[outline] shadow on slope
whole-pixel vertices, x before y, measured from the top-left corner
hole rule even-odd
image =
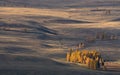
[[[27,48],[19,47],[13,46],[9,46],[11,47],[6,47],[0,48],[2,50],[4,50],[4,52],[9,53],[32,53],[36,52],[32,50]]]
[[[60,62],[56,61],[46,57],[42,57],[30,56],[24,56],[20,55],[22,56],[16,55],[4,54],[0,54],[0,61],[5,63],[13,61],[11,62],[21,62],[25,63],[29,62],[30,63],[35,63],[40,65],[38,66],[44,66],[45,67],[47,65],[62,66],[69,66],[69,64],[67,64]],[[6,66],[8,66],[7,64]],[[26,65],[27,65],[27,64],[26,63]]]
[[[44,25],[34,21],[25,21],[30,25],[20,24],[10,24],[2,22],[0,22],[0,28],[4,28],[2,27],[7,28],[9,28],[9,29],[5,30],[8,31],[14,31],[16,30],[10,30],[11,27],[12,28],[22,28],[27,29],[28,28],[38,30],[38,32],[43,32],[56,35],[57,34],[55,30],[50,29],[44,26],[42,26]],[[17,32],[17,30],[15,31]]]
[[[26,21],[31,25],[33,25],[31,26],[40,32],[43,32],[55,35],[57,35],[57,31],[54,30],[46,27],[44,26],[42,26],[44,25],[34,21]]]
[[[3,60],[5,64],[6,63],[9,65],[5,65],[5,67],[1,69],[0,70],[0,74],[3,75],[71,75],[73,74],[78,75],[82,74],[83,75],[102,75],[100,74],[105,75],[119,75],[120,73],[120,72],[108,72],[110,71],[106,72],[100,71],[90,70],[79,66],[74,64],[70,64],[58,62],[47,58],[40,57],[38,58],[39,57],[27,56],[22,56],[8,55],[0,54],[0,59],[2,64]],[[10,61],[14,62],[14,64],[9,63]],[[18,65],[17,63],[18,61],[20,64]],[[22,68],[17,68],[19,66]],[[9,66],[9,68],[6,67]],[[21,63],[19,62],[21,62],[23,63]]]
[[[93,22],[83,21],[76,20],[68,19],[62,19],[64,18],[60,19],[49,20],[48,23],[55,23],[68,24],[72,24],[79,23],[77,24],[82,23],[91,23]]]
[[[0,39],[0,44],[6,44],[19,45],[30,45],[32,44],[25,41],[23,42],[17,41],[12,41],[8,40],[10,41],[5,41]]]
[[[120,21],[120,18],[115,18],[117,19],[110,20],[113,21]]]
[[[42,44],[40,45],[44,48],[54,48],[56,47],[48,44]]]
[[[58,34],[57,31],[44,26],[45,25],[34,21],[27,21],[25,22],[29,24],[14,24],[2,23],[1,21],[0,26],[1,31],[0,29],[1,32],[0,33],[1,36],[4,35],[17,36],[21,36],[19,37],[24,36],[33,36],[34,35],[38,38],[43,40],[46,39],[54,39],[54,37]],[[22,29],[19,29],[20,28]]]

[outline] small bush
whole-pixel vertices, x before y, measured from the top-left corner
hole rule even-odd
[[[93,37],[90,37],[86,38],[86,41],[90,43],[97,41],[95,40],[97,39]]]

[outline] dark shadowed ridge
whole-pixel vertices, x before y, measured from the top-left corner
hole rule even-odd
[[[77,24],[82,23],[91,23],[93,22],[83,21],[76,20],[68,19],[57,19],[53,20],[49,20],[49,23],[55,23],[68,24],[72,24],[79,23]]]
[[[115,18],[117,19],[110,20],[113,21],[120,21],[120,18]]]
[[[27,21],[26,22],[30,24],[28,25],[22,24],[18,24],[12,23],[14,24],[9,24],[2,22],[0,22],[0,27],[4,27],[13,28],[28,28],[38,30],[35,32],[36,31],[26,32],[27,33],[32,33],[36,34],[45,33],[56,35],[57,35],[57,31],[54,30],[46,27],[44,26],[42,26],[44,25],[33,21]],[[9,31],[22,32],[24,33],[24,31],[10,30],[6,30]]]
[[[116,0],[0,0],[0,6],[4,6],[19,7],[35,7],[40,8],[38,7],[42,8],[40,7],[45,8],[72,8],[76,7],[74,8],[81,7],[90,7],[105,6],[120,6],[120,1]]]

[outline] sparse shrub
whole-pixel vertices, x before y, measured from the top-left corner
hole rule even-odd
[[[91,43],[96,41],[96,38],[94,37],[87,37],[86,40],[87,42]]]
[[[110,15],[111,14],[111,10],[105,10],[105,15]]]
[[[90,64],[89,68],[92,69],[93,69],[94,65],[93,63],[93,59],[90,59]]]
[[[83,42],[81,42],[78,46],[79,49],[84,48],[85,48],[85,43]]]
[[[106,66],[103,66],[103,70],[107,70]]]
[[[117,40],[117,36],[113,35],[111,35],[110,38],[110,40]]]
[[[66,57],[68,62],[70,62],[70,53],[68,52]]]
[[[96,34],[96,39],[103,40],[117,40],[117,36],[113,34],[110,34],[103,32],[99,33]]]
[[[97,66],[97,62],[99,61],[94,60],[93,63],[93,68],[95,71],[98,67]]]
[[[74,52],[72,53],[71,54],[70,61],[72,62],[76,62],[76,60],[75,55],[76,57],[75,52]]]
[[[100,35],[99,38],[100,40],[104,40],[105,38],[105,34],[104,33]]]
[[[105,32],[100,32],[102,33],[97,33],[96,36],[96,38],[101,40],[105,40],[107,36]]]

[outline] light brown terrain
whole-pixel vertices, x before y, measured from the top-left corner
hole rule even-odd
[[[120,22],[120,10],[119,6],[115,8],[111,7],[101,7],[97,8],[93,7],[85,8],[79,8],[57,9],[52,9],[32,8],[12,7],[0,7],[0,75],[120,75]],[[83,66],[78,65],[73,63],[70,63],[66,62],[66,52],[67,54],[69,48],[76,48],[76,45],[80,43],[81,42],[85,42],[85,38],[95,36],[97,32],[105,32],[109,34],[113,34],[117,35],[118,39],[116,40],[97,40],[94,42],[90,43],[86,43],[86,47],[83,49],[91,50],[95,50],[99,51],[102,55],[102,56],[107,62],[106,61],[107,70],[105,71],[93,70],[88,69]],[[98,11],[95,9],[107,9],[111,10],[111,13],[107,15],[104,11]],[[92,11],[95,10],[97,11]]]

